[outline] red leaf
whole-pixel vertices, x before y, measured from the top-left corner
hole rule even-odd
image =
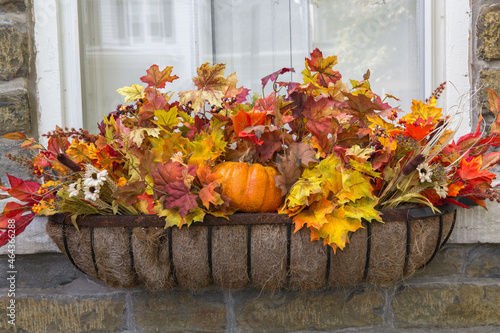
[[[146,207],[145,207],[149,215],[150,214],[155,214],[154,205],[154,201],[153,197],[147,194],[148,193],[144,193],[136,198],[139,200],[147,203]]]
[[[21,201],[29,203],[39,202],[43,197],[37,193],[41,185],[39,183],[32,181],[22,181],[22,182],[11,188],[8,192],[11,196]]]
[[[164,70],[160,71],[158,65],[154,64],[147,71],[147,75],[140,78],[142,82],[146,83],[150,86],[153,86],[160,89],[165,87],[166,82],[171,82],[179,77],[177,75],[171,76],[172,67],[167,66]]]
[[[472,208],[452,198],[448,197],[442,200],[443,202],[452,204],[463,208],[469,209]]]
[[[31,223],[36,215],[33,213],[18,217],[15,222],[15,236],[17,236],[24,231],[27,226]],[[0,247],[8,243],[11,238],[12,238],[10,234],[9,236],[8,230],[4,232],[0,233]]]
[[[160,163],[157,164],[154,172],[153,173],[153,180],[156,186],[163,187],[170,183],[177,182],[175,181],[182,180],[183,176],[182,174],[184,166],[178,162],[169,161],[164,164]]]
[[[274,81],[278,78],[279,75],[289,72],[294,72],[296,71],[292,68],[283,68],[266,76],[261,79],[262,84],[263,88],[266,86],[269,80]]]
[[[23,180],[14,176],[7,174],[9,181],[11,187],[14,187],[22,183],[23,181]]]
[[[199,206],[198,205],[196,200],[197,196],[195,194],[191,193],[182,180],[172,183],[168,183],[165,187],[166,192],[170,195],[165,199],[165,208],[170,209],[178,208],[181,217],[185,217],[188,213],[189,210]]]

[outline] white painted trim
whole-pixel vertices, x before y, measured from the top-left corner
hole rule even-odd
[[[33,1],[34,21],[34,40],[36,52],[36,64],[38,96],[38,130],[40,135],[53,130],[56,125],[64,126],[65,120],[62,104],[62,87],[59,50],[60,45],[59,34],[59,24],[57,13],[58,8],[56,0]],[[44,142],[43,138],[39,137],[40,141]]]
[[[61,24],[60,35],[60,54],[62,66],[62,82],[63,88],[62,92],[63,100],[63,111],[65,115],[65,126],[79,128],[83,128],[82,98],[81,75],[80,49],[79,34],[78,1],[59,1],[58,16]]]
[[[452,112],[457,111],[462,112],[463,115],[461,124],[456,134],[456,138],[470,132],[472,127],[472,118],[470,106],[470,97],[471,87],[469,69],[469,53],[471,30],[471,10],[469,0],[446,0],[445,8],[446,46],[445,77],[448,82],[446,92],[446,105],[448,110]]]

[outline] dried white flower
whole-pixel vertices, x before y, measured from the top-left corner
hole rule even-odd
[[[440,184],[442,185],[438,185],[434,186],[434,189],[438,195],[442,198],[446,198],[447,196],[448,189],[446,185],[444,184]]]
[[[84,189],[85,200],[90,201],[95,201],[100,198],[99,197],[100,190],[100,186],[92,186],[84,185],[83,191]]]
[[[78,181],[69,185],[69,197],[79,196],[78,195],[79,193],[82,188],[81,185],[81,179],[78,179]]]
[[[106,180],[106,176],[108,175],[108,171],[104,170],[100,171],[92,165],[87,163],[84,178],[84,185],[89,186],[101,186]]]
[[[430,177],[432,176],[432,172],[430,166],[429,167],[428,163],[421,163],[417,168],[419,175],[420,182],[432,182],[431,178]]]

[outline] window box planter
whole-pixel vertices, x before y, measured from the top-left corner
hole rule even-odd
[[[61,214],[51,216],[47,225],[48,233],[60,249],[78,269],[95,279],[114,287],[133,287],[142,284],[153,290],[167,290],[176,286],[194,290],[214,284],[227,288],[241,288],[251,284],[257,288],[274,289],[285,287],[296,289],[311,289],[327,286],[347,286],[365,282],[378,285],[387,285],[411,275],[430,262],[448,239],[453,229],[456,214],[454,205],[439,206],[441,213],[435,214],[428,208],[395,209],[382,211],[385,223],[363,223],[364,229],[352,234],[350,244],[343,250],[339,250],[334,255],[332,248],[319,241],[311,242],[308,228],[294,233],[291,219],[287,215],[273,214],[236,214],[229,216],[229,220],[207,216],[204,222],[181,228],[164,228],[164,219],[154,216],[90,216],[78,219],[79,231],[71,224],[70,219]]]

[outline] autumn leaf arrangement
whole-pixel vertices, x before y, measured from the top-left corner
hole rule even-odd
[[[389,94],[382,98],[371,90],[368,71],[360,81],[344,82],[336,68],[337,56],[324,57],[317,48],[306,59],[301,82],[283,82],[278,79],[294,69],[284,68],[263,78],[263,89],[272,84],[272,92],[264,97],[249,99],[249,90],[238,86],[236,73],[224,77],[225,64],[202,64],[193,80],[196,90],[169,92],[167,84],[178,78],[170,66],[162,70],[156,65],[151,66],[141,80],[144,84],[136,84],[116,90],[125,97],[125,103],[103,118],[97,135],[84,130],[58,128],[44,135],[46,146],[21,133],[6,134],[4,138],[22,141],[21,147],[36,153],[32,158],[8,155],[10,159],[29,169],[34,177],[42,181],[24,180],[8,175],[10,187],[0,184],[1,198],[11,197],[18,200],[8,202],[0,216],[0,245],[8,242],[6,228],[9,220],[16,220],[16,234],[21,233],[36,215],[69,214],[75,224],[77,216],[120,214],[126,215],[155,214],[165,219],[165,227],[182,226],[203,221],[206,214],[225,217],[237,212],[272,212],[286,214],[293,218],[296,231],[304,227],[311,229],[311,240],[321,239],[335,249],[345,247],[350,233],[362,227],[362,220],[383,222],[383,211],[410,203],[428,206],[438,211],[440,205],[447,203],[463,206],[458,199],[465,196],[485,208],[485,199],[500,200],[499,188],[492,185],[495,175],[490,170],[500,163],[500,152],[491,152],[490,148],[500,146],[500,98],[492,91],[488,91],[491,111],[496,118],[486,131],[480,118],[476,131],[454,140],[453,115],[446,115],[435,104],[445,86],[439,86],[427,101],[415,101],[407,114],[387,103],[397,104],[398,100]]]

